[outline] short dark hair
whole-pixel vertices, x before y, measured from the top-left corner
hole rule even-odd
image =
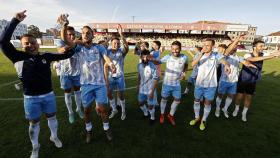
[[[180,47],[181,50],[181,43],[178,41],[174,41],[174,43],[173,41],[171,45],[176,45]]]
[[[145,49],[146,50],[142,50],[141,52],[141,56],[146,55],[150,55],[150,51]]]
[[[218,47],[223,47],[221,48],[227,49],[228,48],[226,44],[219,44]]]
[[[215,44],[215,40],[214,40],[210,38],[206,38],[202,41],[210,41],[214,47]]]
[[[92,32],[92,35],[94,33],[92,28],[91,27],[86,25],[85,27],[84,25],[82,29],[86,28]]]
[[[253,42],[253,47],[255,47],[258,43],[262,43],[265,44],[265,42],[261,40],[257,40]]]
[[[153,41],[153,43],[154,43],[159,47],[161,47],[161,42],[157,40]]]
[[[100,40],[99,42],[98,40],[98,44],[102,44],[107,41],[103,40]]]
[[[112,43],[113,40],[117,40],[119,41],[121,40],[117,37],[113,37],[111,40]]]
[[[74,27],[70,26],[67,26],[66,30],[69,31],[75,31]]]
[[[30,34],[25,34],[21,36],[20,39],[21,40],[23,39],[21,38],[27,37],[36,39],[34,35]]]
[[[202,51],[202,47],[198,46],[195,46],[195,48],[196,48],[200,51]]]
[[[145,44],[146,47],[149,48],[149,43],[145,41],[140,44]]]

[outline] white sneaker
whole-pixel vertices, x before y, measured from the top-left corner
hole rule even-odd
[[[222,109],[222,110],[224,114],[225,117],[228,118],[229,118],[228,111],[223,108]]]
[[[36,145],[38,146],[33,146],[32,152],[30,158],[38,158],[39,156],[39,154],[40,144]]]
[[[143,112],[145,117],[149,116],[148,115],[148,111],[146,110],[147,111]]]
[[[55,138],[50,137],[50,141],[52,141],[55,145],[57,148],[61,148],[62,147],[62,143],[57,137]]]
[[[121,120],[125,120],[126,116],[126,112],[122,112],[121,119]]]
[[[242,114],[242,120],[243,122],[247,122],[247,120],[246,115]]]
[[[232,117],[236,117],[238,113],[239,109],[235,109],[232,115],[234,116]]]
[[[216,108],[215,112],[215,116],[218,117],[220,116],[220,108]]]
[[[110,115],[109,118],[110,119],[114,117],[118,112],[118,110],[113,110]]]

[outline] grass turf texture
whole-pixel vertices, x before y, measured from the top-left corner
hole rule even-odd
[[[68,123],[68,113],[63,98],[57,98],[57,116],[59,124],[58,134],[63,143],[63,149],[57,149],[49,140],[50,132],[47,126],[47,122],[44,116],[42,116],[40,125],[41,127],[39,139],[41,146],[39,154],[40,158],[47,158],[60,157],[75,158],[98,157],[107,158],[112,157],[116,158],[131,157],[159,157],[163,158],[180,157],[211,157],[216,158],[223,157],[227,158],[246,157],[279,157],[280,135],[278,129],[280,129],[279,105],[280,99],[280,59],[266,61],[264,65],[262,79],[257,85],[257,90],[251,108],[248,113],[248,123],[242,123],[240,112],[237,118],[230,117],[228,120],[222,114],[219,119],[214,116],[215,106],[212,106],[212,110],[207,122],[207,129],[203,132],[199,130],[198,126],[194,127],[189,126],[189,122],[193,117],[193,89],[188,96],[183,96],[175,116],[177,125],[174,129],[166,120],[163,126],[159,124],[159,109],[156,110],[156,124],[150,126],[147,119],[142,119],[142,113],[137,105],[137,96],[136,89],[126,90],[126,96],[127,118],[124,122],[120,120],[120,111],[114,118],[110,120],[110,125],[114,135],[114,141],[108,142],[103,131],[102,124],[100,119],[93,110],[92,116],[94,131],[94,136],[91,144],[85,144],[85,127],[84,122],[75,115],[76,122],[73,124]],[[23,100],[14,100],[12,101],[0,101],[0,158],[25,157],[29,157],[31,153],[31,145],[28,134],[28,122],[24,119]],[[0,52],[0,98],[22,98],[22,92],[15,89],[13,84],[3,86],[3,84],[18,80],[12,63]],[[126,87],[136,86],[137,78],[136,65],[139,59],[130,51],[125,60],[125,65]],[[58,77],[53,72],[53,88],[57,96],[62,96],[63,92],[60,88]],[[186,81],[182,82],[182,91],[185,89]],[[171,103],[169,100],[166,111],[168,111]],[[231,115],[233,108],[233,103],[229,109]],[[158,94],[160,94],[161,84],[158,87]],[[190,69],[186,76],[190,75],[191,71]],[[75,104],[73,99],[73,109],[75,109]],[[56,51],[53,49],[48,49],[48,51]]]

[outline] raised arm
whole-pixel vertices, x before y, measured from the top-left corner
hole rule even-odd
[[[120,39],[123,44],[123,49],[124,47],[123,52],[123,56],[126,56],[127,52],[128,54],[129,48],[128,43],[127,42],[123,35],[123,30],[121,25],[119,23],[118,26],[118,32],[120,36]]]
[[[253,57],[246,57],[245,55],[245,59],[250,62],[254,62],[259,61],[272,59],[280,56],[280,51],[278,52],[272,53],[272,54],[267,56]]]
[[[108,77],[109,73],[109,66],[106,62],[104,65],[104,74],[105,82],[108,90],[109,86],[109,81]]]
[[[248,67],[257,68],[257,67],[248,61],[246,60],[244,60],[239,63],[241,63],[245,66]]]
[[[223,58],[222,57],[219,61],[220,63],[224,65],[224,67],[226,74],[230,74],[231,72],[230,66],[228,62]]]
[[[234,43],[231,43],[227,49],[225,51],[225,55],[228,56],[232,50],[236,48],[236,47],[240,41],[242,39],[247,35],[245,33],[240,35],[232,42]]]
[[[198,53],[194,58],[194,59],[191,64],[192,64],[192,67],[195,67],[197,65],[204,54],[205,53]]]
[[[65,43],[67,45],[71,48],[68,49],[74,48],[72,47],[75,47],[76,43],[72,41],[70,41],[67,37],[67,27],[69,23],[68,18],[67,20],[68,16],[69,15],[63,14],[59,16],[57,20],[57,21],[62,27],[61,32],[60,30],[61,38]]]
[[[26,16],[25,14],[26,10],[23,11],[18,13],[17,12],[15,16],[5,28],[0,37],[0,45],[2,49],[4,54],[14,63],[21,60],[27,59],[31,57],[31,55],[25,52],[16,50],[16,49],[12,44],[10,41],[13,33],[16,27],[20,22],[24,20]]]
[[[45,60],[51,61],[55,61],[62,60],[72,57],[75,53],[75,48],[71,48],[70,50],[66,50],[65,52],[61,54],[59,53],[53,54],[55,53],[46,53],[42,55],[47,59]]]

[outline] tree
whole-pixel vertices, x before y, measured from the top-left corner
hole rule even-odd
[[[28,34],[30,34],[37,38],[41,38],[42,36],[42,34],[37,26],[33,25],[29,25],[31,26],[28,26]]]

